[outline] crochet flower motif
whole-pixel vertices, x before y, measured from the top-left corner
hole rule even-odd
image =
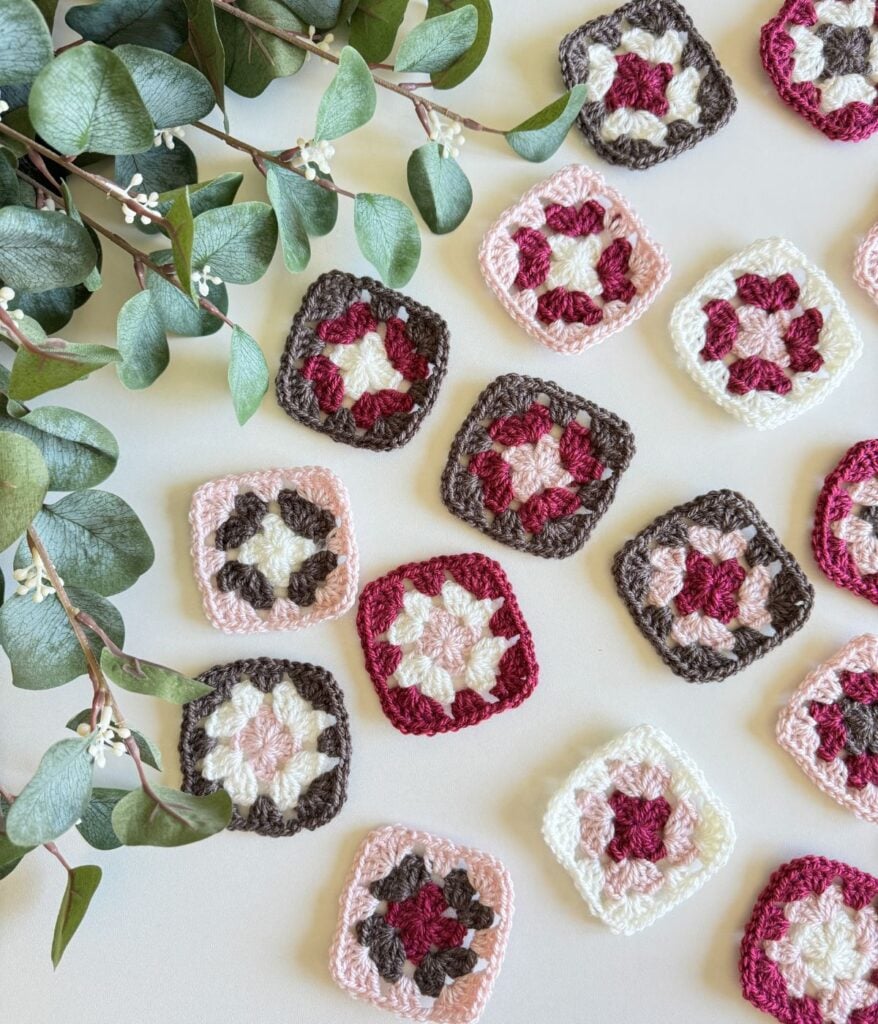
[[[309,289],[288,337],[277,384],[279,402],[291,416],[337,439],[355,446],[384,450],[400,446],[411,438],[434,402],[447,363],[448,332],[444,321],[427,308],[370,280],[334,271],[321,276]]]
[[[536,685],[538,673],[529,630],[517,606],[510,584],[499,565],[484,556],[474,554],[439,558],[403,566],[366,586],[361,596],[357,622],[368,670],[387,716],[403,732],[430,734],[460,729],[522,702]]]
[[[603,182],[599,176],[580,165],[569,166],[530,190],[519,203],[505,212],[484,238],[480,254],[483,275],[512,316],[542,343],[561,352],[579,352],[618,331],[641,315],[668,278],[669,268],[666,259],[622,197]]]
[[[615,931],[629,934],[647,926],[693,892],[727,861],[734,843],[734,830],[727,811],[708,787],[698,768],[665,734],[649,726],[639,726],[613,741],[580,764],[551,802],[544,820],[543,835],[559,862],[568,870],[592,911]]]
[[[586,100],[579,117],[580,129],[597,152],[610,162],[642,170],[688,149],[723,126],[735,110],[736,100],[731,84],[707,42],[698,34],[684,8],[673,0],[634,0],[606,15],[585,23],[562,40],[559,54],[566,85],[586,84]]]
[[[482,1013],[500,969],[511,924],[513,894],[509,874],[495,858],[429,834],[390,825],[369,834],[361,846],[340,901],[339,923],[330,957],[330,969],[338,985],[352,996],[393,1012],[402,1018],[444,1024],[474,1024]]]
[[[854,141],[866,139],[878,129],[878,5],[875,0],[787,0],[777,15],[762,28],[761,51],[763,64],[783,101],[831,139]]]
[[[222,788],[230,795],[234,807],[231,828],[256,831],[268,835],[291,835],[303,828],[314,829],[332,818],[342,806],[346,790],[350,744],[342,695],[329,673],[314,666],[263,658],[217,666],[200,678],[214,687],[214,692],[185,705],[180,747],[185,791],[203,795]]]
[[[866,1024],[878,1016],[878,988],[875,983],[878,966],[878,921],[874,901],[878,885],[878,879],[844,863],[813,856],[791,861],[777,869],[757,902],[742,941],[740,968],[744,996],[753,1004],[785,1024],[813,1021],[823,1024]]]
[[[701,387],[724,408],[759,429],[776,426],[824,399],[838,385],[860,355],[863,342],[832,282],[789,243],[778,238],[757,242],[729,259],[707,276],[675,307],[670,327],[679,359]]]
[[[803,625],[810,612],[814,592],[798,565],[748,500],[731,491],[715,491],[670,511],[644,530],[618,553],[613,567],[618,589],[640,629],[672,670],[690,681],[715,681],[726,678],[771,650]]]
[[[513,374],[500,377],[483,391],[455,438],[443,476],[442,493],[446,506],[456,515],[505,544],[546,557],[566,557],[580,548],[613,498],[618,481],[632,457],[635,445],[628,425],[614,415],[552,383]]]

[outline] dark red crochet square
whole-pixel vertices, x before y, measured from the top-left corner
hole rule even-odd
[[[360,599],[357,622],[367,669],[388,719],[402,732],[428,735],[458,730],[518,705],[531,694],[539,678],[530,630],[520,610],[509,580],[498,563],[480,554],[465,554],[406,564],[365,586]]]
[[[452,513],[503,544],[544,557],[565,558],[580,549],[614,498],[617,485],[634,452],[634,438],[627,423],[611,413],[551,382],[510,373],[497,379],[484,390],[454,439],[442,481],[442,499]]]
[[[279,404],[292,417],[335,440],[357,447],[381,451],[400,447],[412,439],[434,402],[447,367],[448,331],[445,321],[429,308],[369,278],[333,271],[324,274],[310,286],[294,319],[281,360],[276,386]]]

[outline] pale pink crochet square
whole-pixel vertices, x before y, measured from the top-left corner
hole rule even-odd
[[[858,285],[864,289],[874,301],[878,304],[878,222],[872,228],[857,250],[855,262],[855,279]]]
[[[330,955],[330,969],[335,982],[350,995],[408,1019],[443,1024],[475,1024],[483,1011],[501,967],[510,930],[513,907],[513,887],[508,872],[495,857],[424,832],[393,824],[371,832],[360,846],[340,900],[339,922]]]
[[[322,467],[298,467],[230,475],[202,485],[194,494],[190,517],[194,570],[208,620],[225,633],[241,634],[298,629],[341,616],[351,608],[357,591],[359,560],[347,490],[337,475]]]
[[[485,235],[480,250],[480,264],[485,279],[511,317],[542,344],[563,354],[581,353],[630,324],[644,313],[669,277],[671,264],[626,200],[598,174],[581,165],[570,165],[530,189],[518,203],[506,210]]]

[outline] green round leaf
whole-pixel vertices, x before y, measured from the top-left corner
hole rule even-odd
[[[224,127],[227,132],[229,128],[228,118],[225,112],[224,84],[225,78],[225,52],[217,26],[217,10],[210,0],[184,0],[189,30],[188,42],[196,61],[202,72],[211,84],[217,104],[224,113]],[[179,0],[171,0],[175,3],[179,5]]]
[[[52,39],[45,20],[36,5],[30,0],[0,0],[0,24],[2,28],[2,45],[0,49],[0,83],[11,85],[33,81],[44,65],[53,58]]]
[[[199,307],[194,306],[182,292],[163,277],[148,269],[146,279],[146,283],[166,330],[185,337],[198,337],[213,334],[223,326],[223,321]],[[224,314],[228,311],[228,294],[224,284],[217,285],[209,284],[208,300]],[[171,254],[168,250],[152,254],[152,261],[161,265],[171,262]]]
[[[72,7],[67,13],[65,21],[77,33],[87,39],[111,47],[127,44],[141,44],[173,54],[186,42],[187,32],[186,8],[177,0],[98,0],[98,2]]]
[[[322,236],[331,231],[336,224],[338,209],[338,197],[336,193],[319,186],[316,181],[310,181],[301,175],[268,162],[266,186],[269,198],[276,214],[284,259],[287,269],[294,273],[303,270],[310,260],[310,236]]]
[[[189,293],[191,289],[192,253],[195,232],[194,219],[190,204],[188,187],[184,187],[173,200],[164,217],[170,234],[173,262],[176,274],[185,291]]]
[[[299,71],[305,59],[305,51],[271,34],[247,24],[217,8],[216,22],[225,52],[225,81],[229,88],[243,96],[252,98],[261,94],[273,79],[292,75]],[[235,6],[274,27],[295,32],[306,32],[306,24],[299,20],[281,0],[238,0]]]
[[[24,847],[16,845],[10,841],[0,826],[0,880],[4,877],[3,871],[18,863],[33,847]]]
[[[6,830],[8,838],[18,846],[36,846],[53,840],[68,830],[81,817],[87,808],[92,786],[93,760],[88,751],[89,739],[67,739],[53,744],[45,753],[34,776],[21,792],[6,814]]]
[[[478,14],[478,28],[474,42],[467,50],[444,70],[431,74],[432,85],[440,89],[450,89],[461,83],[477,69],[486,55],[490,41],[493,17],[490,0],[428,0],[427,17],[429,19],[457,9],[469,3],[474,6]]]
[[[29,317],[37,321],[44,331],[56,332],[62,329],[71,319],[76,307],[76,293],[74,287],[64,287],[34,292],[21,292],[16,294],[15,306],[20,309]]]
[[[124,386],[130,389],[141,389],[149,386],[163,373],[169,363],[170,355],[163,317],[148,288],[127,300],[120,310],[117,321],[117,348],[121,356],[121,362],[117,364],[117,373]]]
[[[268,204],[254,201],[206,211],[195,219],[194,238],[192,249],[192,266],[197,269],[209,264],[211,272],[227,283],[250,284],[262,277],[271,261],[277,242],[278,229],[274,212]]]
[[[143,791],[134,791],[117,804],[112,814],[112,828],[125,846],[148,845],[163,847],[175,847],[202,840],[226,828],[231,818],[232,803],[228,793],[221,789],[207,796],[200,797],[156,785],[153,789],[158,801]]]
[[[338,23],[342,4],[341,0],[285,0],[287,6],[299,16],[306,25],[313,25],[319,29],[331,29]]]
[[[100,345],[72,343],[60,338],[46,338],[43,332],[34,330],[35,322],[28,321],[28,338],[39,350],[35,353],[21,347],[14,358],[9,388],[9,397],[19,401],[25,401],[51,390],[59,388],[88,375],[108,363],[118,361],[119,355],[115,349]]]
[[[409,189],[419,211],[432,232],[442,234],[454,230],[466,217],[472,205],[473,195],[469,180],[454,158],[442,156],[440,148],[436,143],[430,142],[418,148],[411,154],[407,166],[407,174]]]
[[[105,648],[101,656],[101,669],[110,680],[128,691],[151,696],[173,703],[181,705],[213,692],[211,686],[185,676],[167,667],[125,654],[118,655]]]
[[[209,209],[231,205],[243,180],[243,175],[238,172],[229,172],[205,182],[191,184],[188,190],[190,207],[194,217]],[[160,194],[158,212],[165,215],[173,203],[182,193],[182,188]]]
[[[369,121],[374,114],[377,101],[375,84],[368,67],[360,54],[350,46],[345,46],[341,53],[339,65],[335,75],[321,98],[316,119],[315,140],[332,140],[354,131]]]
[[[48,144],[64,154],[75,155],[87,151],[111,155],[140,152],[153,144],[153,123],[126,67],[113,51],[90,42],[63,52],[43,69],[32,85],[29,102],[29,113],[35,128]]]
[[[38,447],[29,438],[9,432],[5,416],[0,426],[0,550],[4,550],[24,533],[39,510],[49,485],[49,471]]]
[[[403,21],[409,0],[360,0],[351,16],[349,43],[370,63],[383,62],[392,50],[399,28]]]
[[[123,188],[127,186],[136,172],[143,175],[143,184],[139,187],[139,191],[163,193],[179,189],[196,181],[198,177],[197,163],[194,153],[184,142],[177,140],[172,151],[162,145],[137,154],[115,157],[114,178]],[[139,220],[134,223],[150,233],[156,233],[161,229],[155,224],[141,225]]]
[[[96,250],[86,229],[73,219],[60,212],[40,211],[19,206],[0,208],[0,279],[17,291],[42,291],[53,288],[77,284],[85,279],[95,266],[97,257]]]
[[[419,262],[421,246],[420,237],[414,217],[407,206],[395,198],[380,194],[358,193],[355,200],[354,222],[357,241],[361,251],[366,258],[378,271],[385,282],[392,288],[402,287],[409,281]]]
[[[257,410],[268,388],[269,382],[269,370],[263,354],[257,342],[236,324],[232,331],[230,359],[228,373],[228,381],[238,422],[243,425]]]
[[[412,30],[399,47],[394,67],[397,72],[417,72],[434,73],[444,71],[467,51],[475,42],[479,24],[479,18],[475,7],[468,3],[463,6],[433,18],[429,18]]]
[[[112,812],[117,803],[128,794],[130,790],[96,787],[92,791],[90,802],[81,820],[76,826],[83,838],[94,848],[101,850],[111,850],[121,847],[121,842],[112,830],[111,819]]]
[[[53,966],[57,968],[66,948],[83,919],[93,896],[102,878],[102,873],[99,867],[91,865],[74,867],[69,873],[65,891],[56,921],[53,937],[51,952]]]
[[[569,130],[584,104],[587,92],[587,85],[576,85],[573,89],[513,129],[505,133],[505,138],[513,150],[525,159],[534,162],[541,162],[553,155],[563,142]]]
[[[115,52],[127,68],[156,128],[163,129],[190,124],[204,118],[215,106],[215,98],[210,83],[199,70],[170,55],[154,49],[135,45],[122,45]]]

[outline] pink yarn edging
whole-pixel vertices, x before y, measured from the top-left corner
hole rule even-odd
[[[855,259],[854,277],[857,284],[878,304],[878,223],[876,223],[858,248]]]

